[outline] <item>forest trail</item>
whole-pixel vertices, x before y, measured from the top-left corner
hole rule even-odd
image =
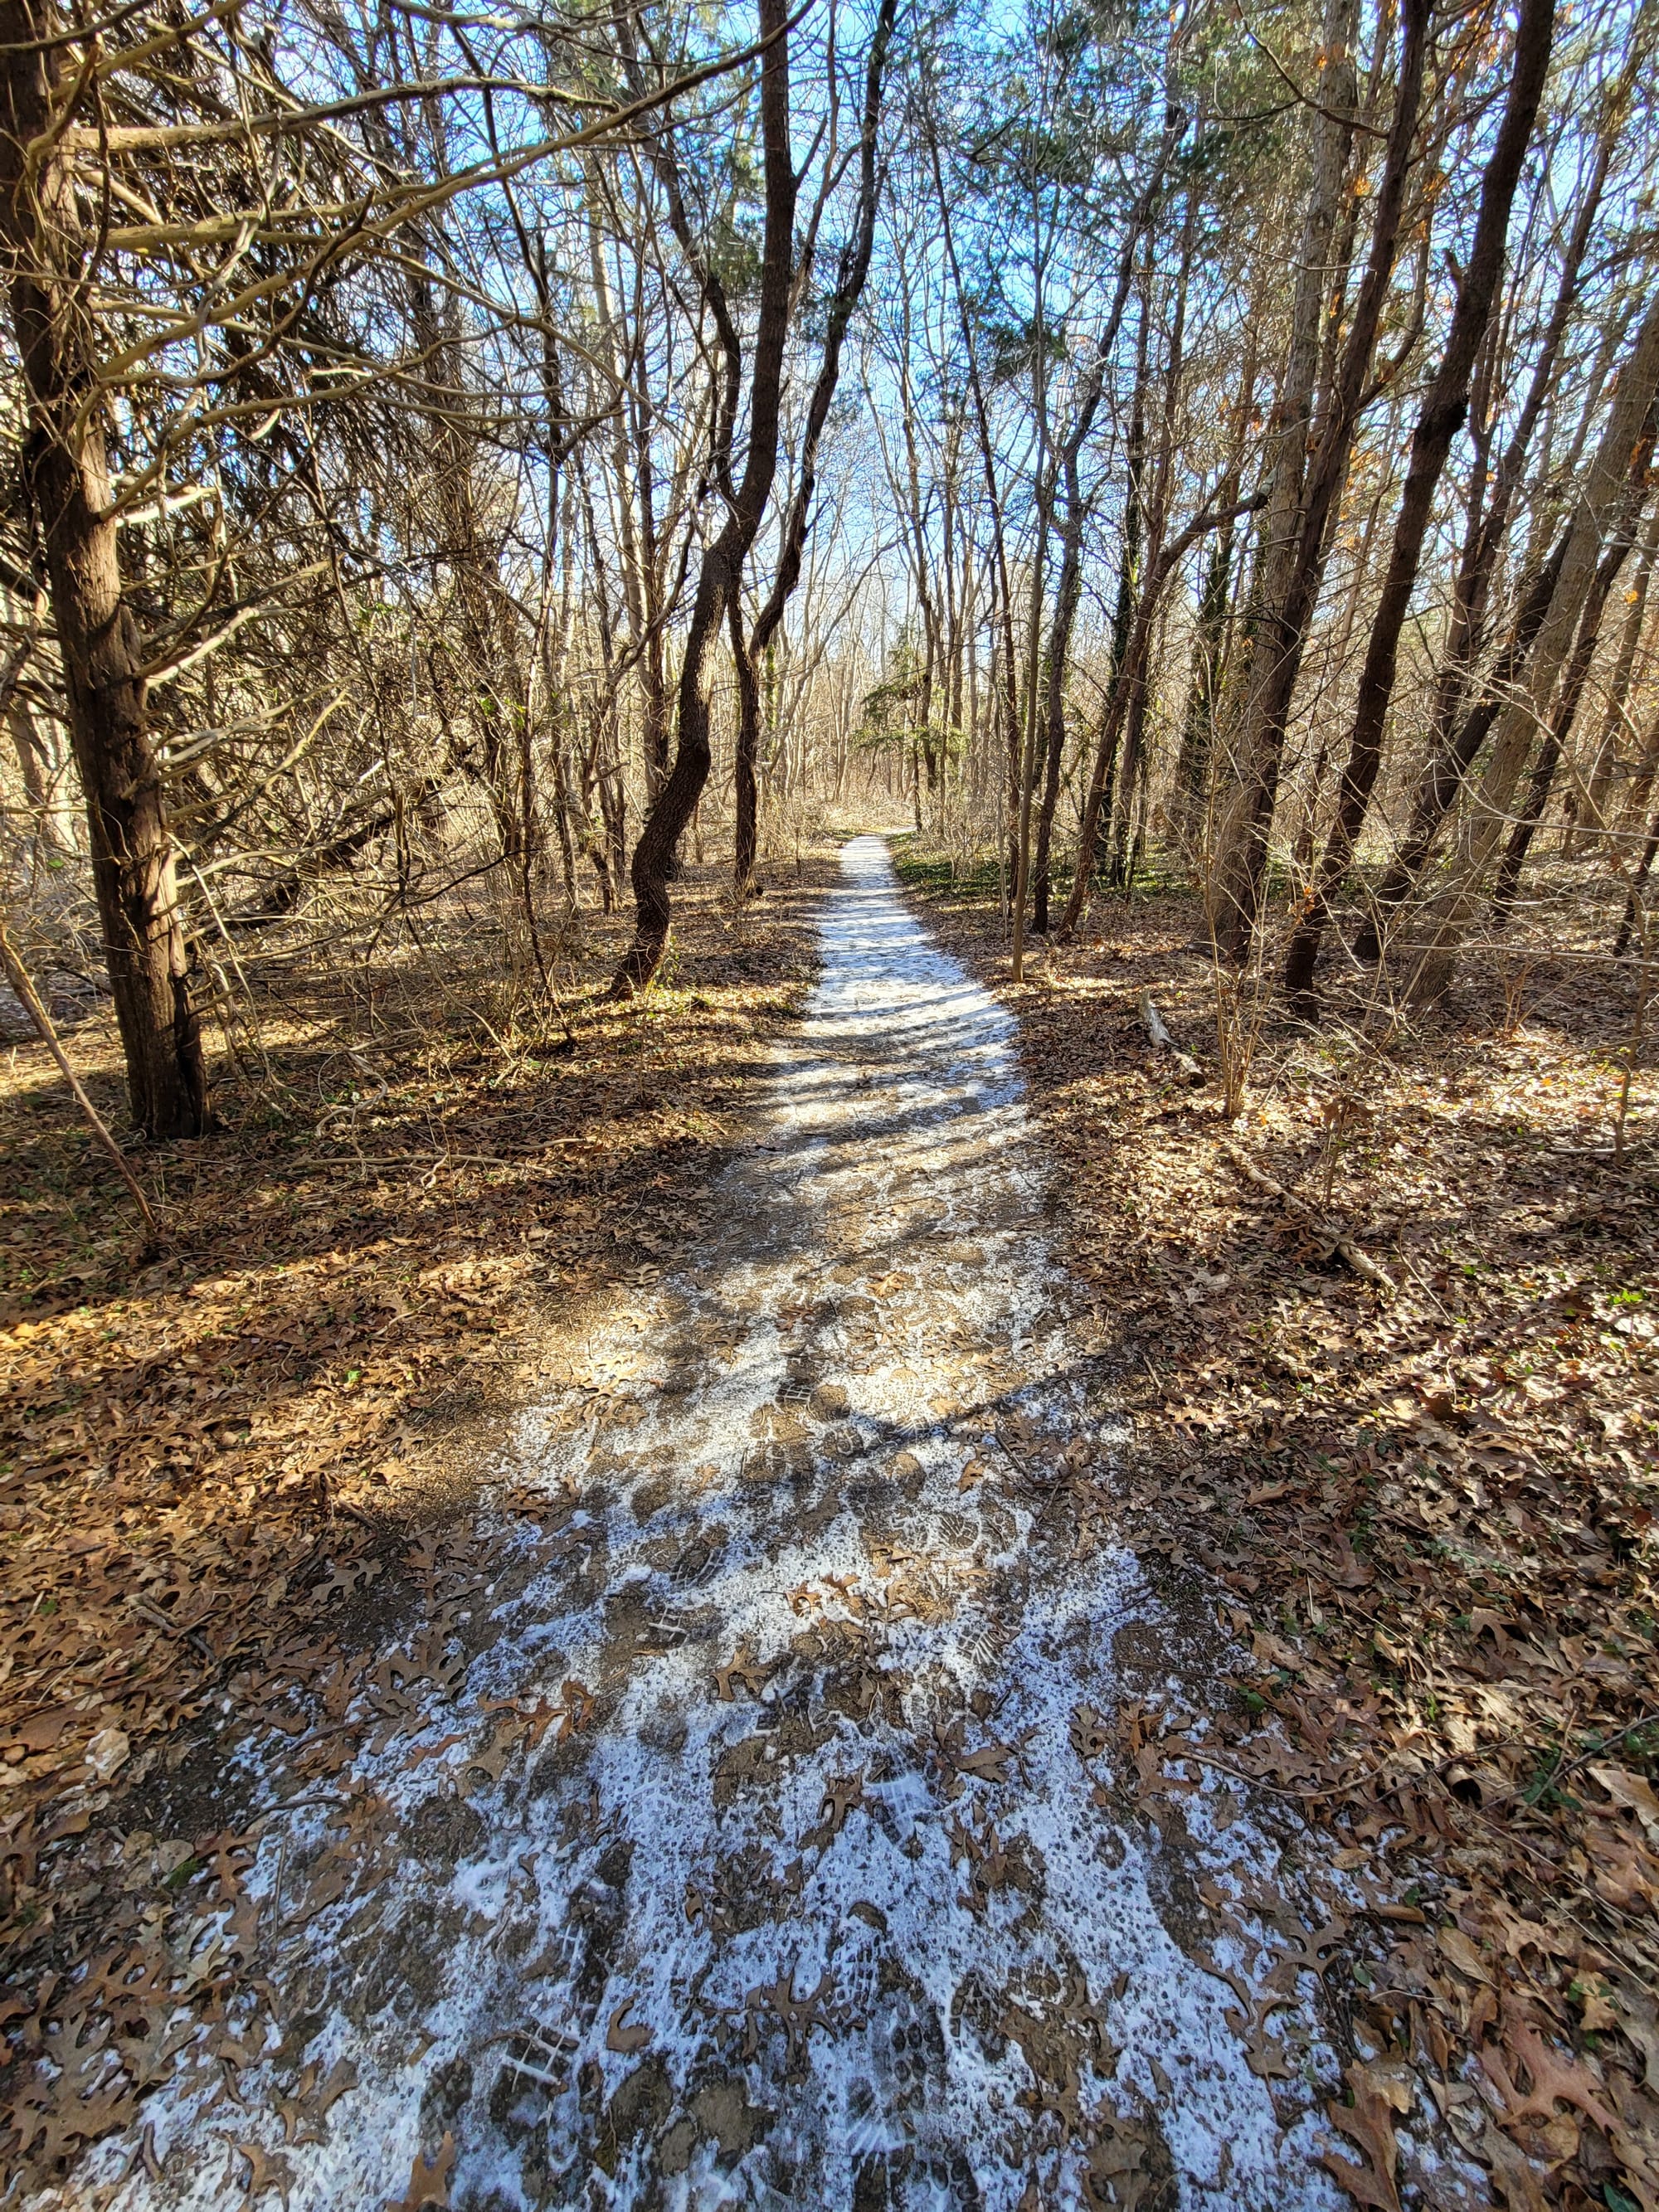
[[[638,1310],[584,1340],[586,1370],[520,1420],[510,1478],[544,1500],[540,1539],[513,1536],[483,1618],[435,1605],[381,1678],[390,1720],[331,1790],[308,1800],[273,1752],[255,1797],[290,1802],[284,1846],[246,1871],[284,2039],[227,2063],[149,2100],[147,2158],[130,2166],[119,2206],[218,2207],[284,2194],[290,2211],[433,2203],[819,2207],[1212,2206],[1219,2212],[1335,2205],[1312,2077],[1334,2077],[1313,2021],[1315,1980],[1216,1922],[1200,1895],[1307,1893],[1294,1830],[1256,1826],[1221,1775],[1137,1790],[1134,1718],[1146,1699],[1200,1713],[1218,1644],[1206,1611],[1176,1619],[1110,1534],[1100,1504],[1123,1439],[1106,1376],[1080,1348],[1045,1231],[1045,1170],[1027,1127],[1005,1015],[902,904],[880,838],[850,842],[821,924],[822,973],[795,1042],[782,1052],[756,1146],[722,1183],[716,1229],[694,1267],[641,1293]],[[275,2127],[300,2065],[321,2124]],[[132,2143],[104,2144],[86,2179],[118,2176]]]

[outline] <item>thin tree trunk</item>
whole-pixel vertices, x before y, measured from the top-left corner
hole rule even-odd
[[[1147,506],[1146,557],[1155,564],[1160,556],[1168,514],[1175,455],[1176,407],[1182,374],[1187,298],[1191,270],[1198,204],[1197,192],[1188,190],[1168,355],[1162,378],[1163,398],[1158,458]],[[1145,737],[1151,687],[1143,680],[1127,715],[1121,776],[1121,797],[1116,844],[1109,872],[1110,879],[1127,894],[1132,888],[1149,799],[1149,765]]]
[[[1045,303],[1047,256],[1042,246],[1042,219],[1036,168],[1032,185],[1034,321],[1033,325],[1033,400],[1037,429],[1034,477],[1035,531],[1026,656],[1026,670],[1012,909],[1012,978],[1016,984],[1022,981],[1031,846],[1031,822],[1036,759],[1041,647],[1048,544],[1052,521],[1054,485],[1050,463]]]
[[[1076,871],[1057,935],[1063,943],[1074,934],[1087,903],[1104,803],[1125,720],[1134,688],[1143,683],[1158,602],[1168,579],[1205,533],[1243,513],[1255,511],[1262,503],[1259,495],[1218,511],[1207,508],[1192,520],[1164,550],[1150,571],[1130,622],[1123,658],[1106,703],[1080,823]]]
[[[1431,936],[1422,951],[1413,985],[1414,996],[1429,1002],[1449,988],[1465,933],[1475,910],[1487,867],[1511,813],[1512,801],[1539,726],[1550,720],[1559,682],[1589,595],[1608,526],[1626,495],[1632,460],[1648,430],[1648,419],[1659,382],[1659,295],[1652,299],[1620,373],[1601,442],[1571,517],[1560,573],[1530,656],[1523,690],[1499,717],[1481,789],[1464,825],[1455,879],[1434,907]]]
[[[1229,611],[1233,598],[1233,559],[1237,532],[1231,523],[1223,528],[1203,571],[1191,673],[1176,773],[1176,829],[1190,838],[1208,780],[1224,662]],[[1258,327],[1253,320],[1248,327],[1229,464],[1217,496],[1230,505],[1238,498],[1250,415],[1254,406],[1257,371]]]
[[[1468,675],[1486,635],[1489,592],[1534,432],[1553,387],[1557,362],[1579,288],[1582,270],[1630,88],[1628,65],[1602,118],[1596,157],[1565,251],[1554,301],[1522,410],[1499,462],[1484,511],[1472,511],[1455,583],[1431,723],[1431,750],[1418,790],[1407,842],[1386,875],[1353,942],[1356,957],[1370,962],[1380,958],[1389,918],[1409,894],[1491,725],[1459,714],[1466,699]]]
[[[1620,737],[1627,720],[1626,708],[1647,612],[1653,568],[1659,553],[1659,515],[1656,514],[1644,536],[1638,572],[1631,591],[1618,648],[1607,683],[1607,703],[1588,781],[1585,814],[1577,834],[1601,835],[1607,830],[1610,792],[1620,773]]]
[[[1454,441],[1467,416],[1472,378],[1503,270],[1510,215],[1543,89],[1553,41],[1555,0],[1522,0],[1505,107],[1482,185],[1474,234],[1442,359],[1417,422],[1389,558],[1363,666],[1336,811],[1320,867],[1286,955],[1285,990],[1300,1012],[1310,1012],[1312,983],[1331,896],[1353,857],[1380,768],[1385,721],[1397,675],[1399,644],[1418,576],[1435,495]]]
[[[1570,533],[1565,531],[1541,568],[1524,584],[1510,639],[1495,663],[1480,696],[1447,744],[1436,745],[1419,789],[1407,835],[1377,894],[1375,910],[1355,939],[1356,957],[1370,960],[1379,958],[1387,921],[1417,880],[1434,846],[1442,824],[1524,668],[1560,575]]]
[[[1263,477],[1266,492],[1246,626],[1249,656],[1243,683],[1238,790],[1224,822],[1211,899],[1236,921],[1248,905],[1253,925],[1252,848],[1259,814],[1271,809],[1278,760],[1261,718],[1271,625],[1288,599],[1299,540],[1328,272],[1358,94],[1352,52],[1358,16],[1358,0],[1325,0],[1320,104],[1310,118],[1310,177],[1292,296],[1290,342],[1273,410]]]
[[[1103,395],[1105,376],[1133,283],[1135,263],[1150,228],[1169,161],[1185,125],[1184,112],[1171,104],[1150,178],[1133,210],[1121,252],[1117,280],[1106,324],[1096,340],[1094,362],[1084,385],[1060,458],[1066,505],[1061,538],[1061,559],[1044,678],[1046,746],[1032,875],[1032,931],[1038,935],[1048,932],[1052,833],[1064,756],[1066,685],[1073,634],[1081,593],[1083,536],[1093,500],[1085,501],[1079,486],[1079,461]],[[1138,341],[1137,400],[1144,389],[1146,338],[1144,311]],[[1183,234],[1183,257],[1189,256],[1196,193],[1188,193],[1188,219]]]
[[[754,668],[770,647],[799,578],[817,483],[817,466],[822,439],[836,391],[846,334],[865,287],[872,253],[880,185],[877,140],[885,74],[898,0],[881,0],[866,64],[860,126],[859,198],[854,228],[841,254],[836,286],[830,301],[819,368],[809,401],[794,493],[786,514],[775,580],[744,647],[738,612],[732,611],[732,640],[738,690],[737,826],[734,880],[739,896],[748,894],[757,851],[758,687]]]
[[[758,838],[758,787],[757,771],[760,723],[759,691],[753,653],[744,636],[740,575],[732,590],[726,613],[736,684],[738,709],[733,757],[734,819],[734,887],[739,899],[750,896],[753,885]]]
[[[1319,443],[1305,480],[1291,565],[1283,599],[1267,611],[1261,641],[1267,663],[1255,703],[1255,738],[1248,776],[1243,817],[1224,889],[1218,938],[1236,963],[1247,957],[1260,908],[1285,731],[1323,567],[1329,526],[1334,518],[1395,258],[1424,76],[1429,13],[1428,0],[1401,0],[1402,45],[1395,109],[1376,198],[1370,251]]]
[[[1568,743],[1597,645],[1609,596],[1629,553],[1644,494],[1654,442],[1652,419],[1632,465],[1631,505],[1624,521],[1599,564],[1586,604],[1554,714],[1535,765],[1528,793],[1509,840],[1495,881],[1492,910],[1494,925],[1501,929],[1508,920],[1522,867],[1553,789],[1560,761]]]
[[[667,870],[676,844],[695,813],[708,776],[711,759],[707,665],[709,650],[738,587],[742,565],[755,540],[776,472],[783,364],[790,315],[797,183],[791,151],[787,9],[784,0],[759,0],[760,26],[766,46],[761,69],[761,112],[765,178],[765,221],[746,461],[721,529],[703,553],[684,651],[678,697],[678,740],[674,764],[635,845],[631,872],[636,909],[635,939],[612,985],[617,996],[629,996],[648,982],[664,957],[672,918]],[[735,416],[736,394],[729,393],[725,423]]]
[[[1638,865],[1628,889],[1620,930],[1613,949],[1614,961],[1624,958],[1637,926],[1644,889],[1659,850],[1659,816],[1655,816]]]
[[[942,238],[963,343],[992,525],[993,569],[993,614],[1000,613],[1000,635],[994,652],[994,674],[1000,660],[1003,679],[1000,694],[1006,775],[1006,823],[1001,845],[1004,885],[1011,887],[1016,872],[1019,794],[1019,713],[1012,593],[1007,559],[1005,522],[988,409],[978,360],[978,352],[957,256],[930,98],[925,108],[927,141],[941,218]]]

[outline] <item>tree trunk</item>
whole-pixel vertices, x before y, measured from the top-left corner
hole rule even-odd
[[[1266,491],[1247,624],[1249,653],[1243,682],[1238,790],[1226,816],[1212,891],[1212,921],[1230,940],[1236,939],[1246,910],[1254,923],[1255,844],[1263,809],[1270,817],[1277,780],[1278,753],[1261,721],[1261,681],[1267,672],[1271,629],[1287,597],[1297,556],[1320,352],[1321,325],[1328,270],[1358,94],[1352,52],[1358,21],[1358,0],[1325,0],[1320,102],[1310,121],[1310,177],[1293,291],[1289,346],[1271,422],[1263,480]]]
[[[1225,882],[1218,936],[1234,962],[1242,964],[1249,954],[1259,912],[1286,726],[1323,568],[1328,531],[1340,497],[1395,257],[1424,74],[1429,13],[1428,0],[1401,0],[1402,43],[1395,110],[1376,198],[1370,251],[1317,448],[1309,467],[1284,596],[1267,614],[1261,639],[1266,665],[1255,703],[1255,734],[1242,823]]]
[[[1618,380],[1602,440],[1571,516],[1559,575],[1530,656],[1524,685],[1498,720],[1485,780],[1463,830],[1455,879],[1434,908],[1431,936],[1422,952],[1413,986],[1414,995],[1428,1002],[1437,999],[1449,988],[1462,939],[1475,909],[1487,866],[1511,815],[1512,801],[1539,726],[1550,723],[1559,679],[1591,590],[1607,527],[1626,497],[1632,463],[1648,430],[1649,415],[1659,382],[1659,295],[1652,299]]]
[[[1189,189],[1175,293],[1175,305],[1167,357],[1160,380],[1163,396],[1158,458],[1146,508],[1145,557],[1155,565],[1160,557],[1169,507],[1176,448],[1176,403],[1182,374],[1187,300],[1194,252],[1198,195]],[[1109,873],[1111,881],[1129,894],[1144,836],[1150,781],[1146,732],[1150,685],[1144,680],[1129,704],[1126,722],[1121,773],[1121,800],[1117,838]]]
[[[1582,268],[1631,86],[1628,65],[1604,112],[1595,161],[1565,250],[1556,295],[1521,411],[1496,471],[1486,509],[1472,510],[1458,570],[1431,722],[1431,751],[1417,794],[1407,841],[1381,884],[1372,910],[1355,936],[1354,951],[1361,960],[1378,959],[1388,921],[1409,893],[1494,718],[1457,720],[1465,702],[1468,674],[1486,636],[1488,597],[1530,442],[1553,382],[1560,349],[1577,295]]]
[[[1620,737],[1627,720],[1626,703],[1646,617],[1653,568],[1659,553],[1659,514],[1656,514],[1644,534],[1637,574],[1631,590],[1617,653],[1607,682],[1607,703],[1588,781],[1584,818],[1579,830],[1594,836],[1606,833],[1608,814],[1620,810],[1610,803],[1613,784],[1621,774]]]
[[[1036,763],[1041,652],[1048,545],[1053,519],[1054,481],[1050,459],[1045,290],[1048,254],[1044,247],[1037,169],[1032,168],[1033,401],[1036,421],[1036,452],[1033,477],[1034,544],[1025,659],[1025,684],[1021,744],[1012,908],[1012,979],[1022,982],[1031,849],[1032,811]]]
[[[1608,598],[1630,551],[1644,495],[1654,441],[1652,418],[1632,465],[1631,503],[1623,521],[1599,564],[1586,604],[1553,720],[1546,736],[1524,802],[1506,846],[1495,883],[1492,910],[1495,927],[1504,927],[1518,886],[1522,869],[1552,792],[1561,758],[1568,743],[1597,645]]]
[[[758,787],[757,771],[759,737],[759,691],[752,649],[744,634],[740,578],[733,587],[728,608],[728,624],[736,684],[738,708],[733,765],[734,803],[734,887],[739,899],[750,896],[757,860],[758,824]]]
[[[1060,458],[1066,502],[1061,539],[1061,558],[1044,677],[1046,744],[1033,869],[1032,931],[1048,933],[1052,833],[1064,755],[1066,680],[1082,582],[1083,535],[1093,502],[1081,496],[1079,464],[1103,395],[1105,374],[1129,298],[1142,240],[1148,239],[1168,163],[1186,124],[1184,112],[1171,104],[1150,178],[1133,210],[1121,247],[1116,285],[1105,325],[1096,341],[1094,364],[1084,385]],[[1148,322],[1143,301],[1138,344],[1136,403],[1143,416]],[[1187,224],[1183,234],[1183,273],[1190,251],[1196,195],[1189,191]],[[1176,337],[1170,372],[1171,386],[1179,376],[1180,337]],[[1139,485],[1132,462],[1129,498],[1138,502]]]
[[[1566,552],[1569,534],[1565,532],[1540,570],[1525,582],[1510,640],[1496,661],[1478,699],[1449,742],[1436,742],[1418,793],[1407,836],[1377,893],[1374,912],[1355,937],[1356,957],[1374,961],[1381,956],[1382,930],[1419,876],[1433,848],[1441,826],[1520,675],[1550,604]]]
[[[1260,506],[1260,499],[1250,499],[1218,512],[1206,508],[1181,532],[1154,563],[1139,595],[1129,624],[1123,657],[1106,703],[1080,824],[1076,867],[1068,901],[1056,936],[1063,942],[1073,936],[1087,903],[1106,797],[1125,721],[1135,689],[1144,683],[1158,602],[1168,579],[1206,532]]]
[[[941,219],[941,233],[963,348],[991,520],[993,562],[994,695],[998,698],[1002,722],[1006,776],[1006,818],[1001,842],[1001,870],[1005,886],[1004,915],[1007,919],[1008,893],[1017,872],[1018,820],[1019,800],[1019,716],[1012,593],[1007,561],[1005,521],[988,404],[979,365],[977,344],[957,253],[929,88],[924,106],[925,131]],[[1003,681],[999,689],[994,680],[1000,665]]]
[[[653,977],[665,951],[672,916],[667,874],[675,846],[694,815],[708,779],[711,760],[707,665],[710,648],[738,588],[742,566],[757,533],[776,471],[783,365],[790,316],[797,183],[791,151],[787,9],[784,0],[759,0],[760,31],[767,42],[761,70],[761,116],[765,178],[765,219],[747,452],[743,477],[729,501],[726,521],[703,554],[684,650],[678,697],[678,739],[674,764],[645,823],[634,853],[631,873],[636,910],[635,940],[612,985],[616,996],[629,997]],[[735,411],[736,392],[728,394],[727,423]]]
[[[1554,0],[1522,0],[1505,107],[1482,186],[1474,234],[1441,363],[1424,403],[1415,431],[1390,554],[1363,667],[1336,811],[1320,868],[1286,956],[1285,990],[1299,1012],[1311,1012],[1313,979],[1331,896],[1353,857],[1380,768],[1384,726],[1397,675],[1399,642],[1418,576],[1435,495],[1453,443],[1467,416],[1472,378],[1504,266],[1510,215],[1543,89],[1553,40]]]
[[[65,678],[70,741],[84,794],[102,934],[135,1124],[155,1138],[199,1135],[208,1125],[205,1072],[161,776],[149,728],[142,639],[123,593],[109,469],[94,370],[94,342],[80,262],[82,227],[68,166],[52,152],[31,172],[28,149],[56,135],[74,91],[63,88],[66,47],[52,42],[63,26],[42,0],[0,0],[0,228],[13,319],[30,401],[25,475],[43,546]]]
[[[1046,735],[1042,796],[1039,805],[1032,870],[1032,933],[1046,936],[1049,927],[1050,856],[1053,822],[1058,799],[1066,735],[1066,672],[1082,580],[1082,538],[1087,511],[1079,483],[1078,453],[1088,427],[1080,416],[1062,456],[1067,511],[1062,530],[1062,557],[1051,625],[1044,684]],[[1085,410],[1091,421],[1094,408]]]
[[[1236,530],[1231,522],[1223,528],[1203,569],[1191,673],[1176,771],[1175,814],[1177,834],[1192,840],[1207,786],[1225,661],[1229,611],[1232,603]],[[1249,325],[1229,463],[1217,495],[1230,506],[1237,500],[1256,382],[1258,331],[1254,320]]]
[[[1644,887],[1659,849],[1659,816],[1656,816],[1650,826],[1641,857],[1628,889],[1620,930],[1613,946],[1613,957],[1618,961],[1625,957],[1638,924]]]
[[[830,302],[819,369],[810,399],[801,445],[796,487],[784,520],[777,571],[744,649],[736,604],[732,615],[734,660],[738,670],[738,716],[737,791],[738,830],[733,878],[739,896],[748,895],[757,850],[758,690],[755,666],[769,648],[799,578],[816,492],[820,446],[837,386],[845,337],[865,286],[872,252],[880,185],[876,149],[884,84],[898,0],[882,0],[866,64],[860,146],[860,186],[856,222],[842,253],[835,290]]]

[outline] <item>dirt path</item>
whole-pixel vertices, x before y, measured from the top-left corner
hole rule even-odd
[[[1307,2025],[1314,1978],[1206,1908],[1220,1896],[1308,1894],[1293,1837],[1258,1828],[1222,1776],[1198,1770],[1139,1810],[1136,1717],[1147,1700],[1201,1711],[1214,1632],[1161,1607],[1103,1518],[1120,1432],[1105,1379],[1079,1349],[1044,1232],[1045,1182],[1012,1075],[1007,1020],[903,908],[879,839],[854,840],[822,924],[823,973],[796,1045],[781,1061],[757,1149],[722,1184],[717,1230],[694,1273],[658,1285],[583,1346],[581,1370],[523,1419],[509,1481],[539,1501],[542,1539],[505,1533],[493,1585],[447,1598],[436,1553],[423,1625],[368,1686],[376,1725],[345,1775],[299,1789],[305,1764],[262,1753],[255,1799],[291,1804],[223,1888],[257,1937],[277,2028],[217,2047],[145,2105],[146,2138],[106,2142],[82,2169],[125,2209],[286,2202],[293,2211],[431,2201],[479,2209],[558,2205],[1316,2207],[1335,2204],[1313,2100],[1336,2069]]]

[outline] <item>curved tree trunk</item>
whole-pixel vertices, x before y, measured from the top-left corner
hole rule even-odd
[[[754,542],[774,483],[778,453],[783,362],[790,316],[797,184],[790,144],[788,17],[784,0],[759,0],[760,27],[766,46],[761,72],[761,113],[765,173],[765,220],[747,453],[743,477],[730,496],[725,525],[704,551],[684,646],[678,695],[678,742],[673,767],[658,794],[635,848],[630,873],[636,906],[635,939],[611,986],[616,996],[629,997],[653,976],[665,951],[672,917],[668,873],[675,846],[697,809],[711,762],[707,666],[710,648],[738,590],[744,561]],[[733,386],[725,394],[720,440],[726,454],[738,398]]]

